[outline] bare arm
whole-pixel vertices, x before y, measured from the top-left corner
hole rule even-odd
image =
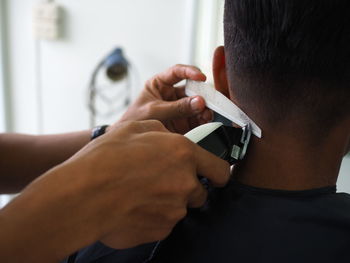
[[[185,137],[168,132],[159,121],[144,121],[144,122],[122,123],[113,130],[90,143],[72,157],[36,179],[24,189],[22,193],[0,211],[0,254],[1,262],[57,262],[78,249],[96,241],[101,240],[111,247],[123,249],[165,238],[177,222],[185,216],[187,206],[199,208],[206,200],[206,191],[197,178],[197,173],[207,177],[213,184],[224,185],[229,178],[229,164],[189,141]]]
[[[0,134],[0,192],[16,192],[37,177],[25,190],[4,208],[0,210],[0,259],[7,262],[57,262],[71,253],[97,240],[101,240],[111,247],[125,248],[165,238],[174,226],[186,213],[186,207],[200,207],[206,199],[206,192],[197,179],[197,174],[207,177],[215,184],[222,185],[229,179],[229,165],[189,141],[185,137],[170,133],[156,121],[128,123],[117,123],[111,127],[107,134],[89,144],[89,131],[61,135],[33,136],[14,134]],[[176,93],[172,85],[183,79],[204,80],[205,76],[193,67],[178,65],[154,78],[146,87],[138,99],[129,109],[121,120],[159,119],[170,131],[182,133],[194,126],[210,119],[211,115],[205,108],[204,100],[198,96],[194,108],[192,99]],[[45,173],[44,172],[54,166],[56,167]]]
[[[46,135],[38,136],[19,134],[0,134],[0,193],[13,193],[21,191],[24,187],[40,175],[69,158],[89,142],[90,135],[90,131],[81,131],[72,133],[52,135]],[[171,132],[184,133],[193,128],[208,121],[212,118],[212,113],[207,109],[205,109],[205,101],[200,97],[186,97],[182,88],[174,88],[175,84],[184,79],[190,79],[199,81],[203,81],[207,78],[198,69],[192,66],[180,65],[176,65],[161,73],[155,76],[147,82],[144,89],[138,98],[129,108],[120,121],[156,119],[162,122]]]
[[[13,193],[21,191],[24,187],[38,176],[55,166],[66,160],[88,143],[90,138],[90,131],[81,131],[72,133],[52,135],[43,135],[39,136],[19,134],[0,134],[0,193]]]

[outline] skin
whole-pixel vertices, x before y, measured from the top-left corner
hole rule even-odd
[[[186,97],[182,87],[174,89],[174,85],[184,79],[189,79],[203,81],[207,78],[200,70],[193,66],[181,65],[176,65],[155,76],[147,82],[136,101],[131,105],[121,119],[113,125],[118,125],[120,122],[153,119],[161,121],[168,130],[182,134],[199,125],[207,122],[212,119],[212,112],[206,109],[204,99],[198,96],[190,97]],[[24,134],[0,134],[0,193],[15,193],[19,192],[30,182],[43,173],[66,160],[88,143],[90,139],[91,130],[63,134],[33,136]]]
[[[150,116],[162,122],[169,131],[183,134],[200,125],[212,120],[213,116],[212,112],[205,108],[205,101],[200,96],[186,97],[183,85],[174,89],[174,85],[184,79],[190,79],[198,81],[205,81],[206,77],[198,68],[191,66],[179,65],[174,66],[168,70],[155,76],[146,82],[145,88],[135,102],[123,116],[122,115],[121,121],[128,120],[142,120],[149,119]]]
[[[122,121],[112,125],[106,134],[89,143],[86,132],[50,137],[29,137],[22,135],[13,135],[9,144],[6,139],[8,135],[4,135],[1,140],[2,144],[14,152],[19,149],[18,158],[25,163],[22,168],[15,165],[16,155],[1,153],[1,159],[5,159],[15,170],[13,179],[8,175],[0,179],[6,182],[6,189],[18,189],[33,178],[36,172],[48,170],[24,188],[17,197],[0,211],[0,250],[1,260],[5,262],[58,262],[80,248],[100,240],[112,247],[122,249],[165,238],[171,231],[175,224],[185,216],[188,207],[199,207],[205,202],[207,193],[196,177],[200,174],[210,179],[214,185],[224,186],[229,179],[229,164],[197,146],[181,135],[172,133],[158,120],[138,121],[128,122],[126,116],[139,118],[139,105],[130,108]],[[159,93],[153,93],[154,102],[164,108],[164,115],[153,116],[145,114],[143,118],[160,119],[169,127],[175,128],[182,127],[181,132],[190,126],[179,125],[184,123],[195,125],[193,116],[204,114],[204,100],[198,98],[203,104],[194,113],[190,102],[191,98],[182,98],[180,103],[176,101],[177,97],[169,102],[170,111],[162,101],[163,90],[158,84],[157,89]],[[192,67],[178,65],[160,75],[162,80],[168,81],[167,91],[182,78],[196,79],[205,77],[199,70]],[[75,146],[65,150],[65,138],[69,139]],[[153,87],[149,85],[141,95],[145,97]],[[58,146],[62,153],[53,153]],[[152,99],[148,99],[148,106],[152,107]],[[201,122],[202,117],[196,117],[197,123]],[[0,167],[6,171],[11,172],[10,168]],[[168,119],[165,115],[175,111]],[[16,137],[22,139],[17,144]],[[34,138],[35,144],[29,143]],[[69,155],[77,151],[73,156]]]
[[[58,164],[66,160],[90,141],[90,131],[82,131],[73,133],[50,135],[45,135],[37,136],[21,134],[0,134],[0,193],[15,193],[19,192],[29,183],[37,177]]]
[[[282,124],[276,129],[271,129],[256,112],[245,112],[250,116],[255,116],[254,121],[262,128],[263,134],[263,138],[259,139],[255,137],[251,141],[247,156],[243,162],[234,169],[233,176],[239,181],[245,184],[258,187],[274,189],[293,190],[302,190],[322,187],[326,186],[335,185],[343,157],[349,150],[350,144],[350,115],[336,126],[332,128],[328,136],[318,146],[310,146],[309,142],[305,140],[303,136],[302,125],[299,125],[298,130],[289,123]],[[236,99],[233,90],[229,87],[236,84],[228,82],[226,65],[224,47],[218,47],[214,54],[213,63],[213,71],[215,84],[216,88],[232,100],[239,106],[240,102]]]

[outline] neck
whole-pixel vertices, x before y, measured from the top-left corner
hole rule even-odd
[[[335,133],[327,137],[327,141],[316,147],[308,146],[301,140],[291,138],[286,135],[284,136],[271,135],[267,132],[262,139],[253,138],[250,144],[245,160],[235,167],[233,173],[233,177],[244,184],[263,188],[287,190],[303,190],[335,185],[344,153],[346,144],[339,134]]]

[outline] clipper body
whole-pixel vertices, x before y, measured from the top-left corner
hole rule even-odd
[[[227,161],[232,165],[237,163],[244,158],[248,147],[251,136],[251,130],[249,125],[242,128],[237,128],[229,126],[226,126],[219,122],[214,122],[212,123],[204,124],[192,130],[184,135],[186,137],[203,148],[214,154],[222,159]]]

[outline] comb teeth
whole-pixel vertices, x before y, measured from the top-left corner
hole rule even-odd
[[[249,124],[252,129],[252,133],[259,138],[263,137],[262,136],[262,131],[241,109],[225,96],[214,88],[213,85],[208,83],[189,80],[187,80],[186,85],[185,92],[187,96],[193,96],[197,95],[202,96],[205,100],[207,107],[228,119],[238,125],[243,127]]]

